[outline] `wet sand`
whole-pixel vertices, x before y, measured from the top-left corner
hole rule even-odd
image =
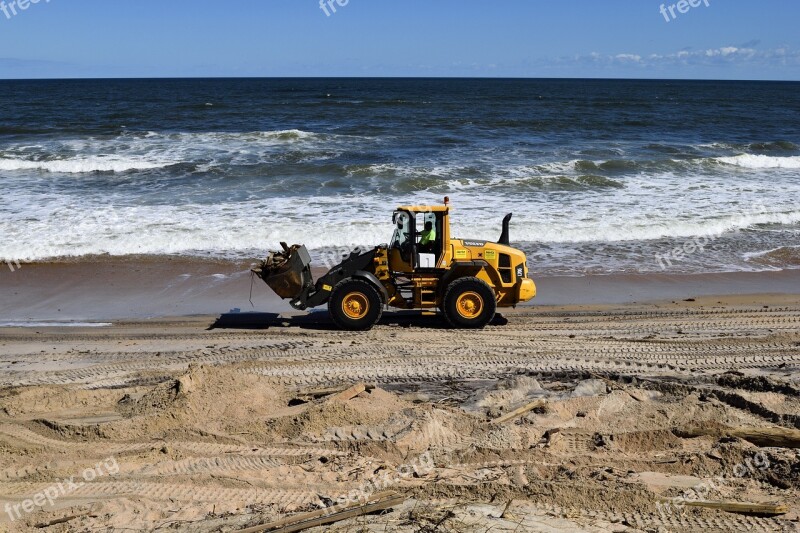
[[[101,257],[91,262],[86,261],[23,265],[15,272],[0,269],[0,323],[34,321],[100,321],[225,313],[233,310],[283,313],[292,310],[287,302],[280,300],[258,279],[253,280],[251,297],[250,263],[191,259],[180,257],[138,257],[121,259]],[[590,305],[680,300],[707,295],[794,294],[800,299],[800,269],[775,272],[706,274],[702,275],[651,274],[601,275],[578,277],[532,275],[538,286],[538,297],[521,308],[557,305]]]

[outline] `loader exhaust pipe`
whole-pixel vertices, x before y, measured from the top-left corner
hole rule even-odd
[[[502,225],[502,231],[499,241],[498,239],[498,244],[506,245],[506,246],[510,245],[509,238],[509,224],[512,217],[513,213],[509,213],[503,218]]]

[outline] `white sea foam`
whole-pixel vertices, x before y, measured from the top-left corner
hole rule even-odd
[[[63,173],[70,174],[100,172],[124,172],[134,170],[143,170],[167,167],[172,163],[165,162],[156,162],[133,159],[102,157],[85,157],[72,159],[37,161],[18,159],[0,159],[0,170],[8,171],[31,170],[37,170],[55,173]]]
[[[753,169],[800,169],[800,156],[778,157],[762,155],[746,154],[742,154],[736,156],[715,158],[718,162],[739,167]]]
[[[0,219],[0,259],[32,261],[65,256],[151,254],[179,254],[230,257],[253,257],[278,246],[278,242],[303,243],[312,249],[380,244],[389,240],[392,232],[391,209],[400,199],[382,195],[341,195],[326,197],[286,197],[214,204],[114,206],[101,205],[102,197],[77,207],[71,197],[55,197],[45,203],[41,197],[21,198],[15,204],[21,209],[18,213]],[[671,211],[659,211],[653,203],[631,208],[632,197],[625,191],[613,189],[602,206],[588,198],[563,205],[540,199],[524,201],[508,196],[497,197],[487,202],[485,196],[463,193],[451,194],[454,236],[492,240],[499,236],[502,215],[513,211],[512,238],[515,242],[562,243],[641,241],[702,235],[720,235],[762,224],[795,224],[800,222],[800,210],[784,207],[767,210],[737,210],[732,208],[709,215],[701,206],[682,214]],[[432,204],[442,201],[430,193],[404,195],[404,203]]]
[[[0,156],[3,202],[0,206],[0,258],[22,261],[99,254],[188,254],[254,258],[282,241],[307,244],[312,250],[387,242],[391,234],[391,209],[398,204],[436,204],[447,194],[452,200],[454,235],[491,240],[498,238],[502,216],[513,211],[512,238],[515,242],[552,243],[574,248],[571,243],[631,243],[714,234],[719,235],[764,224],[790,225],[800,223],[800,215],[794,199],[800,196],[800,184],[793,169],[800,168],[800,157],[741,156],[699,159],[680,165],[612,165],[613,181],[600,160],[590,162],[569,157],[529,160],[514,152],[469,154],[458,150],[439,159],[392,159],[344,165],[334,157],[346,151],[371,153],[378,139],[288,129],[262,132],[126,133],[114,138],[65,139],[5,146]],[[100,176],[92,180],[58,180],[49,173],[120,172],[154,169],[179,164],[188,165],[129,180]],[[296,173],[296,163],[329,158],[321,175]],[[205,182],[191,172],[219,172],[225,181]],[[764,170],[760,172],[733,172],[730,165]],[[773,175],[790,176],[776,188]],[[753,211],[757,203],[769,206],[767,211]]]
[[[179,163],[196,164],[200,169],[208,170],[218,165],[250,164],[268,161],[269,154],[281,154],[289,147],[309,152],[299,160],[312,161],[316,159],[315,153],[325,151],[321,156],[329,156],[338,149],[343,149],[366,138],[313,132],[296,129],[286,130],[239,132],[159,133],[150,131],[141,133],[127,133],[111,139],[93,138],[62,139],[33,145],[12,145],[4,147],[0,160],[0,171],[37,171],[68,174],[100,172],[121,172],[162,168]]]
[[[745,261],[750,261],[754,259],[761,258],[778,251],[787,249],[796,250],[800,250],[800,246],[781,246],[770,249],[752,252],[747,252],[741,255]]]

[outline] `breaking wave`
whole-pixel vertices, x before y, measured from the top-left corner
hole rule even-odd
[[[795,268],[800,267],[800,246],[783,246],[772,249],[758,252],[743,254],[746,261],[766,266],[781,268]]]
[[[161,163],[129,159],[115,159],[100,157],[88,157],[86,158],[41,161],[36,161],[17,159],[0,159],[0,170],[8,171],[31,170],[36,170],[54,173],[76,174],[80,173],[109,172],[119,173],[128,171],[164,168],[173,163]]]
[[[764,155],[746,154],[742,154],[731,157],[725,157],[715,158],[719,162],[728,165],[752,169],[800,169],[800,156],[778,157]]]

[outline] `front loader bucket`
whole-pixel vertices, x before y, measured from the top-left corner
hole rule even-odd
[[[285,243],[281,243],[284,249],[282,252],[271,252],[258,268],[251,269],[257,275],[279,296],[284,299],[295,300],[299,299],[303,294],[313,283],[310,267],[311,257],[305,246],[299,245],[288,247]]]

